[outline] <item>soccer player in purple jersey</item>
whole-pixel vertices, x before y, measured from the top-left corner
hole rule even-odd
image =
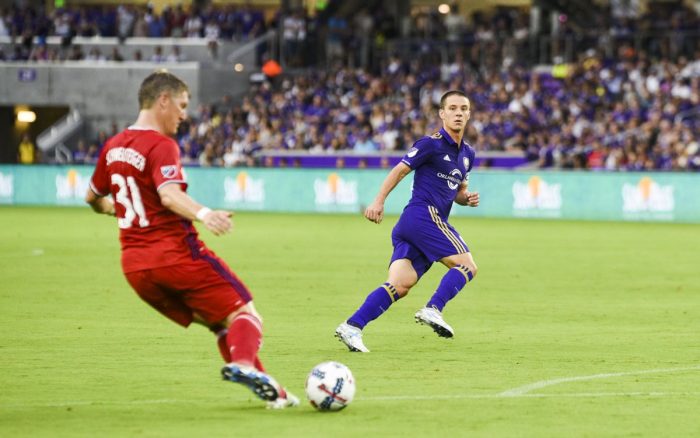
[[[356,312],[336,329],[335,336],[352,351],[369,352],[362,339],[362,331],[367,324],[381,315],[396,301],[405,296],[434,262],[438,261],[445,265],[448,269],[427,305],[415,314],[416,322],[429,326],[440,336],[449,338],[454,335],[453,329],[442,319],[442,309],[477,274],[477,267],[467,245],[459,234],[447,221],[453,202],[466,206],[475,207],[479,205],[479,193],[468,191],[468,176],[475,160],[475,151],[463,139],[466,124],[470,117],[470,101],[462,91],[453,90],[445,93],[441,98],[439,113],[443,126],[440,131],[417,141],[400,162],[390,172],[383,182],[375,199],[365,210],[365,217],[372,222],[381,223],[384,213],[384,203],[389,194],[406,175],[415,170],[412,196],[392,232],[393,252],[389,268],[388,280],[368,295],[365,301]]]

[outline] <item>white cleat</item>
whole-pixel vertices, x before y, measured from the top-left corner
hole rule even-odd
[[[358,328],[350,325],[343,321],[336,329],[335,336],[348,347],[351,352],[362,352],[367,353],[369,351],[362,341],[362,331]]]
[[[299,398],[290,392],[285,390],[285,397],[280,396],[276,400],[267,402],[267,409],[276,409],[274,410],[282,409],[299,406],[300,402]]]
[[[418,323],[430,326],[440,337],[450,338],[454,336],[454,331],[450,325],[445,322],[440,311],[432,307],[425,307],[416,312],[415,317],[415,321]]]

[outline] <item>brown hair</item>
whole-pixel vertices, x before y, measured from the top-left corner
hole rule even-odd
[[[184,91],[189,93],[189,89],[186,83],[173,74],[165,70],[158,70],[145,78],[140,87],[138,97],[140,109],[147,109],[151,108],[159,96],[164,92],[168,93],[171,95],[182,93]]]
[[[451,90],[446,92],[442,95],[442,96],[440,100],[440,109],[444,109],[446,102],[447,98],[453,95],[456,95],[461,96],[465,98],[469,101],[469,99],[465,93],[461,91],[457,90]]]

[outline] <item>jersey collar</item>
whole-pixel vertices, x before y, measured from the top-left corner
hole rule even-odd
[[[439,132],[442,136],[449,144],[450,146],[454,146],[458,148],[458,150],[460,145],[457,144],[457,143],[446,131],[443,126],[443,128],[440,128]]]

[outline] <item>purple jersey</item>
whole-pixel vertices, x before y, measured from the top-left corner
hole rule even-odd
[[[424,137],[417,141],[401,161],[410,167],[415,173],[412,190],[412,196],[407,206],[434,206],[442,218],[446,220],[449,216],[454,199],[461,183],[468,181],[468,175],[473,165],[475,158],[475,150],[464,141],[459,146],[443,129],[433,135]]]

